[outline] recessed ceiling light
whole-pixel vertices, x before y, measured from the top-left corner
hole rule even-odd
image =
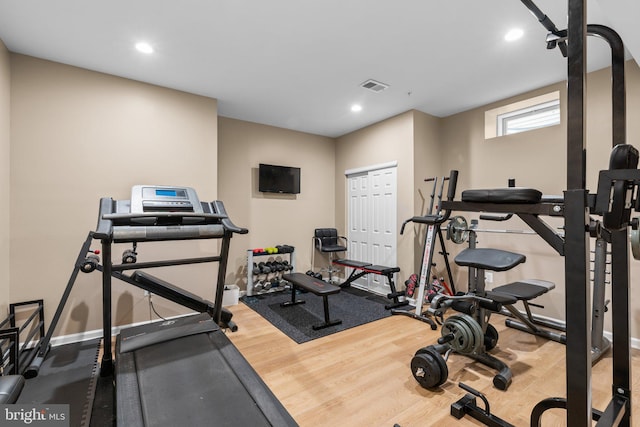
[[[362,106],[358,104],[355,104],[351,106],[351,111],[354,112],[360,112],[362,110]]]
[[[523,36],[524,32],[523,30],[518,28],[514,28],[507,32],[505,36],[505,40],[511,42],[519,39]]]
[[[148,43],[144,42],[140,42],[135,45],[135,46],[138,51],[147,54],[152,54],[154,50],[152,46]]]

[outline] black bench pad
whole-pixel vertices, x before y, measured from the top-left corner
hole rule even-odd
[[[12,404],[16,402],[22,390],[25,383],[24,377],[20,375],[7,375],[5,376],[0,376],[0,404]]]
[[[352,268],[366,271],[367,272],[380,275],[387,275],[395,273],[400,271],[400,267],[391,267],[379,265],[374,265],[370,263],[353,260],[344,259],[333,260],[333,264]]]
[[[395,273],[400,271],[400,267],[390,267],[378,265],[372,265],[364,267],[364,270],[377,274],[384,275]]]
[[[366,267],[371,266],[371,263],[358,261],[354,260],[344,259],[338,259],[333,261],[333,264],[360,269]]]
[[[519,300],[528,301],[544,294],[556,286],[551,282],[533,280],[531,281],[520,281],[496,287],[491,292],[495,294],[496,293],[513,296]]]
[[[490,299],[497,303],[501,306],[508,305],[512,305],[517,302],[517,298],[508,294],[499,293],[499,292],[488,291],[486,294],[486,298]],[[495,309],[495,306],[487,305],[480,303],[480,305],[484,307],[496,311],[500,311]]]
[[[461,198],[463,202],[479,202],[494,203],[517,204],[521,203],[525,204],[528,203],[532,204],[541,202],[542,194],[539,190],[529,188],[513,187],[508,188],[488,189],[478,189],[466,190],[462,192]]]
[[[463,266],[493,271],[505,271],[509,270],[517,265],[526,261],[526,257],[524,255],[502,250],[490,248],[466,248],[455,257],[456,264]]]
[[[306,290],[316,295],[322,296],[334,294],[340,292],[341,288],[302,273],[291,273],[283,275],[283,279],[290,282],[295,286]]]

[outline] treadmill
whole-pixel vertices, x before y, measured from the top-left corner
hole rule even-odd
[[[50,347],[49,342],[79,271],[87,273],[97,270],[102,272],[103,301],[103,354],[100,364],[99,375],[114,385],[114,417],[120,426],[174,426],[181,425],[250,426],[294,426],[298,425],[224,333],[224,329],[233,331],[238,329],[231,320],[232,312],[222,308],[222,301],[230,241],[234,234],[246,234],[249,230],[235,226],[229,218],[221,201],[201,202],[192,188],[148,185],[133,186],[130,200],[101,199],[96,232],[90,232],[82,247],[72,274],[48,332],[29,371],[31,377],[35,376]],[[155,322],[122,330],[116,340],[116,357],[114,362],[111,337],[112,325],[112,303],[111,282],[113,277],[182,305],[200,314]],[[191,264],[197,263],[218,263],[215,301],[211,302],[143,271],[149,268]],[[142,242],[175,241],[194,239],[220,239],[218,255],[194,258],[136,262],[136,245]],[[112,245],[117,243],[133,243],[133,248],[119,265],[112,262]],[[90,245],[94,239],[100,240],[102,248],[102,264],[88,256]]]

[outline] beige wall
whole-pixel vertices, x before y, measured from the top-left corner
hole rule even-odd
[[[0,310],[6,310],[2,298],[14,301],[44,297],[50,317],[62,293],[80,246],[89,230],[94,229],[99,197],[128,198],[131,185],[142,183],[187,185],[196,188],[203,200],[223,199],[233,222],[250,230],[249,235],[233,237],[227,279],[245,288],[246,249],[281,244],[295,245],[298,272],[310,268],[312,231],[318,226],[334,226],[346,234],[346,170],[394,161],[398,161],[398,231],[403,220],[426,211],[431,186],[423,181],[424,177],[447,175],[450,169],[460,170],[458,197],[463,189],[504,186],[509,178],[515,178],[518,185],[538,188],[547,194],[560,194],[566,185],[566,114],[563,109],[561,125],[522,134],[484,140],[484,110],[559,89],[562,103],[566,105],[566,90],[562,83],[443,119],[412,110],[336,139],[331,139],[217,116],[217,106],[214,100],[24,56],[11,54],[0,48],[0,121],[5,121],[0,139],[5,166],[0,181],[0,190],[9,195],[10,219],[5,210],[0,226],[3,231],[0,261],[5,264],[0,282]],[[496,284],[526,276],[555,281],[558,289],[542,298],[546,315],[564,319],[564,261],[537,236],[482,234],[479,245],[516,250],[529,256],[526,264],[513,271],[494,275]],[[609,149],[609,71],[603,70],[588,76],[588,161],[590,186],[594,189],[597,170],[607,166]],[[100,277],[96,274],[80,276],[57,335],[100,328]],[[260,162],[302,167],[302,192],[298,195],[270,195],[257,192],[257,167]],[[157,275],[211,299],[215,268],[207,265],[159,270]],[[148,305],[140,290],[116,284],[113,299],[118,324],[149,319]],[[398,239],[399,284],[419,268],[424,230],[418,226]],[[206,253],[213,249],[209,242],[184,242],[167,246],[156,244],[141,245],[141,260]],[[628,62],[628,140],[637,145],[640,123],[632,119],[640,114],[640,72],[635,62]],[[640,300],[632,293],[634,337],[640,336]],[[518,219],[505,223],[480,223],[483,228],[526,229]],[[158,298],[155,305],[167,316],[185,311]],[[465,273],[456,273],[457,283],[465,284]],[[640,275],[636,262],[631,277]],[[453,253],[460,249],[447,244]],[[6,243],[11,228],[11,245]],[[13,123],[8,134],[10,115]],[[477,215],[463,214],[469,219]]]
[[[0,163],[0,200],[4,200],[3,207],[0,211],[0,320],[4,319],[8,313],[10,277],[10,220],[9,211],[10,189],[10,54],[0,39]]]
[[[442,158],[445,154],[445,146],[442,141],[441,135],[441,119],[414,110],[414,184],[414,193],[415,201],[413,215],[424,215],[428,213],[433,186],[433,182],[425,182],[425,178],[438,177],[436,196],[438,192],[442,176],[449,176],[449,171],[444,169],[442,163]],[[414,224],[411,228],[415,236],[413,253],[414,261],[414,268],[404,276],[412,273],[420,274],[424,241],[426,237],[426,226]],[[435,269],[441,276],[446,272],[442,258],[438,255],[439,249],[439,243],[434,254]],[[434,201],[434,211],[438,202]],[[444,192],[446,196],[446,186]]]
[[[518,186],[537,188],[545,194],[561,194],[566,185],[566,88],[564,83],[560,83],[493,104],[442,119],[442,142],[446,145],[445,154],[442,158],[444,169],[457,168],[460,172],[458,197],[464,189],[500,187],[506,186],[508,178],[515,178]],[[526,264],[508,272],[494,274],[494,285],[522,278],[538,278],[556,282],[556,290],[540,298],[540,302],[546,306],[543,315],[564,320],[564,260],[537,235],[491,234],[484,233],[479,236],[479,244],[486,247],[497,247],[527,254]],[[560,90],[562,110],[560,125],[533,131],[488,140],[484,140],[484,111],[555,90]],[[607,168],[611,146],[611,129],[610,70],[606,69],[588,75],[587,87],[587,133],[588,182],[591,192],[595,192],[598,170]],[[640,116],[640,72],[636,63],[629,60],[627,67],[628,142],[637,146],[640,135],[640,123],[633,118]],[[518,219],[513,219],[506,223],[480,221],[480,228],[522,230],[528,227]],[[632,291],[632,336],[640,338],[640,299]],[[632,279],[640,276],[640,262],[636,261],[632,263]],[[554,228],[562,226],[561,220],[547,219]],[[470,219],[478,216],[470,213],[453,213],[461,214]],[[459,283],[465,283],[464,275],[459,273]],[[608,320],[605,329],[611,330]]]
[[[249,229],[249,234],[233,238],[230,252],[227,282],[239,285],[242,289],[246,288],[247,249],[270,247],[285,244],[295,246],[296,270],[304,272],[310,268],[313,230],[318,227],[334,227],[336,207],[334,202],[335,172],[335,141],[329,138],[253,123],[219,117],[219,161],[218,168],[219,196],[224,202],[228,212],[236,224]],[[260,163],[299,167],[301,171],[301,192],[296,195],[284,195],[258,192],[257,170]],[[267,262],[269,257],[259,257],[255,262]]]
[[[415,209],[414,196],[414,110],[399,115],[341,137],[337,139],[335,178],[336,225],[342,234],[347,236],[347,226],[346,185],[345,171],[353,169],[397,161],[397,227],[398,233],[403,220],[413,217]],[[401,271],[397,278],[397,283],[402,283],[413,270],[413,254],[414,240],[412,234],[406,233],[402,236],[398,236],[397,260]]]
[[[12,53],[11,60],[11,296],[13,302],[44,297],[48,324],[69,277],[79,250],[87,235],[96,225],[99,198],[129,199],[132,184],[157,184],[184,185],[196,188],[202,200],[217,199],[217,104],[214,100]],[[56,335],[99,329],[101,325],[101,298],[100,273],[80,274]],[[119,325],[150,319],[149,309],[142,290],[114,281],[114,317]],[[156,269],[154,273],[205,297],[212,298],[216,269],[209,264],[186,268]],[[216,244],[197,241],[178,244],[152,243],[138,246],[139,261],[210,253]],[[161,314],[168,316],[186,311],[157,297],[156,307]],[[116,262],[124,248],[116,247],[113,254]]]

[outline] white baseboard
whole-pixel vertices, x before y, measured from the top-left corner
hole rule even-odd
[[[56,346],[73,343],[86,341],[98,338],[102,338],[102,329],[98,329],[79,333],[55,337],[51,338],[51,345]],[[113,336],[118,334],[120,330],[135,326],[147,324],[157,320],[152,320],[134,323],[126,325],[118,326],[112,328],[111,332]],[[631,347],[634,349],[640,349],[640,339],[636,338],[631,338]],[[605,330],[604,335],[610,342],[613,336],[611,332]],[[197,313],[189,313],[171,317],[167,319],[172,319],[191,315]],[[559,320],[550,318],[545,316],[541,316],[548,320],[559,321]]]
[[[103,334],[102,328],[94,330],[78,333],[54,337],[51,340],[51,346],[55,347],[56,346],[86,341],[98,338],[102,338]],[[156,320],[143,321],[125,325],[112,327],[111,332],[112,336],[117,335],[122,329],[147,324],[160,320],[162,319],[154,319]],[[195,312],[191,313],[183,314],[175,316],[167,317],[167,319],[173,319],[192,315],[198,313]]]

